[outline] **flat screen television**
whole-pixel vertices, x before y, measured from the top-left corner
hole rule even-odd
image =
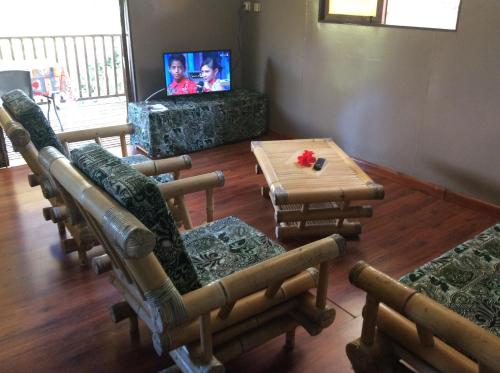
[[[163,55],[166,86],[168,96],[184,95],[189,94],[205,94],[213,92],[231,91],[231,54],[230,50],[211,50],[209,51],[198,51],[167,53]]]

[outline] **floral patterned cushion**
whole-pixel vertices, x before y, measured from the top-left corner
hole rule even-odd
[[[465,242],[401,278],[401,282],[422,292],[441,304],[453,310],[494,334],[500,337],[500,223],[489,228],[471,240]]]
[[[119,203],[129,211],[157,236],[157,242],[154,252],[163,267],[180,293],[185,293],[200,287],[196,272],[192,263],[185,250],[183,242],[170,212],[157,186],[155,181],[143,175],[113,155],[96,144],[90,144],[78,149],[73,150],[71,154],[72,160],[76,166],[98,185],[104,189]]]
[[[245,268],[256,264],[277,255],[284,253],[285,249],[271,240],[267,236],[235,217],[230,216],[186,232],[182,235],[187,252],[195,268],[200,282],[203,286]]]
[[[21,90],[14,90],[7,93],[2,96],[3,104],[12,116],[14,120],[22,124],[25,129],[30,133],[31,140],[37,149],[40,150],[47,146],[52,146],[59,150],[63,155],[64,153],[63,147],[58,139],[41,109],[34,101]]]

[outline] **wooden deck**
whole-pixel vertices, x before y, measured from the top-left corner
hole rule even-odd
[[[58,104],[58,113],[65,131],[104,126],[112,124],[119,124],[126,123],[127,115],[127,106],[125,96],[92,100],[70,101]],[[25,164],[20,155],[12,150],[11,143],[7,140],[7,145],[11,166]],[[51,106],[50,115],[50,121],[52,127],[56,133],[61,132],[60,124],[55,114],[53,106]],[[46,116],[48,107],[45,102],[39,105]],[[115,143],[104,140],[104,146],[108,145],[113,146]],[[117,138],[111,141],[117,141]]]
[[[79,267],[76,255],[65,256],[61,253],[56,226],[43,220],[40,209],[48,205],[38,188],[29,188],[26,178],[29,169],[22,166],[0,170],[0,277],[0,371],[77,372],[102,371],[111,372],[155,372],[170,365],[170,358],[155,356],[148,330],[141,324],[141,339],[134,342],[130,341],[127,323],[113,324],[107,311],[110,304],[122,300],[105,275],[97,276],[91,271]],[[413,189],[371,169],[365,169],[375,182],[384,185],[386,196],[383,201],[373,201],[374,217],[363,220],[363,232],[358,241],[349,241],[347,254],[331,264],[329,298],[336,306],[337,316],[333,325],[318,336],[310,337],[302,330],[298,331],[296,348],[291,354],[283,351],[284,338],[278,338],[236,359],[228,365],[229,372],[350,372],[351,368],[345,353],[345,344],[360,335],[362,309],[364,294],[349,284],[347,276],[349,269],[361,259],[396,278],[496,223],[493,217],[465,208]],[[273,210],[270,201],[261,197],[259,187],[264,184],[263,176],[254,174],[255,161],[247,141],[193,154],[193,169],[183,175],[199,173],[220,169],[225,172],[226,186],[215,191],[216,218],[234,214],[272,237],[274,230]],[[187,199],[194,225],[201,223],[203,218],[204,194],[196,194]],[[300,242],[288,241],[285,246],[290,249],[298,246]]]

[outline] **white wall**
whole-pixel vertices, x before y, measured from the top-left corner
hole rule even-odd
[[[351,155],[436,183],[458,192],[467,193],[500,205],[500,0],[463,0],[458,31],[452,32],[318,23],[318,0],[276,0],[265,0],[260,15],[248,14],[244,20],[244,86],[269,93],[271,105],[271,127],[277,131],[299,137],[330,136]]]

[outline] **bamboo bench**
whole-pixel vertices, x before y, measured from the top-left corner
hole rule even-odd
[[[363,262],[359,263],[352,268],[349,279],[353,285],[367,292],[363,314],[363,323],[361,337],[346,346],[347,354],[356,372],[381,372],[392,366],[395,361],[402,360],[417,371],[470,372],[500,372],[500,297],[498,292],[500,257],[500,223],[458,246],[401,278],[399,282]]]

